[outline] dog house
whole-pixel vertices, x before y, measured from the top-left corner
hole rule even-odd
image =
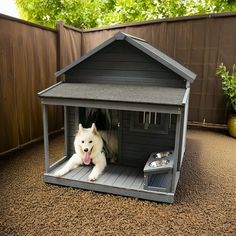
[[[196,77],[194,73],[149,44],[145,40],[120,32],[109,39],[73,63],[56,73],[56,76],[65,75],[64,81],[58,83],[39,93],[43,109],[45,153],[45,166],[44,181],[48,183],[138,198],[170,203],[174,202],[174,197],[180,174],[186,143],[186,134],[190,85]],[[81,166],[61,177],[54,176],[55,171],[63,166],[66,160],[71,157],[74,152],[73,141],[80,122],[85,127],[90,127],[90,122],[95,122],[99,130],[111,131],[116,140],[117,150],[117,158],[115,163],[109,163],[99,178],[95,181],[87,181],[92,166]],[[65,155],[49,166],[48,113],[49,105],[64,107]],[[103,115],[98,119],[99,114]]]

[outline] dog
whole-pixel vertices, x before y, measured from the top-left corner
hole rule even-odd
[[[95,181],[103,171],[107,165],[105,153],[103,149],[103,140],[97,129],[94,122],[90,128],[83,128],[82,124],[79,124],[79,129],[75,137],[74,144],[75,153],[72,156],[63,167],[55,172],[54,176],[59,177],[63,176],[70,171],[76,168],[80,165],[88,165],[92,162],[94,166],[88,178],[89,181]]]

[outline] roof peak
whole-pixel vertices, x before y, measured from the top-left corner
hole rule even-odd
[[[143,41],[141,42],[145,42],[147,41],[141,38],[139,38],[135,36],[125,33],[121,31],[120,31],[113,36],[116,40],[125,40],[126,38],[127,37],[132,38],[136,40]]]

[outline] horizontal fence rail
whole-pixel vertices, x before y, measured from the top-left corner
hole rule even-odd
[[[227,117],[227,111],[222,92],[220,79],[215,76],[215,70],[222,61],[228,68],[236,63],[236,46],[235,42],[236,34],[236,13],[224,13],[190,17],[183,17],[151,21],[87,30],[82,30],[64,25],[61,21],[57,22],[56,29],[52,29],[0,14],[0,107],[1,111],[0,134],[0,154],[21,147],[25,144],[42,137],[42,110],[37,93],[62,79],[55,77],[54,73],[69,64],[94,48],[117,32],[121,31],[144,39],[148,42],[196,73],[198,77],[192,86],[190,96],[189,120],[190,124],[210,124],[214,126],[225,125]],[[60,129],[63,125],[63,116],[61,108],[55,107],[49,107],[49,131],[52,132]]]

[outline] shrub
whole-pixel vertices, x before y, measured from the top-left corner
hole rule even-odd
[[[236,113],[236,73],[235,69],[236,67],[235,63],[232,67],[232,73],[229,72],[226,67],[222,62],[219,67],[216,70],[216,75],[220,77],[222,82],[222,88],[225,95],[226,100],[227,104],[234,113]]]

